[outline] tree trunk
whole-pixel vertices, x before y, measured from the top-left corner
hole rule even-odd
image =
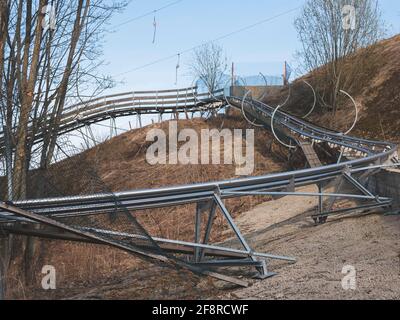
[[[7,272],[9,265],[11,252],[10,251],[10,244],[11,244],[9,235],[4,235],[0,234],[0,300],[4,300],[6,292],[7,286],[6,287]]]
[[[4,57],[5,45],[7,40],[8,32],[8,23],[9,13],[7,1],[3,0],[0,0],[0,65],[0,90],[2,90],[3,81],[4,61]],[[6,287],[7,271],[9,263],[10,257],[9,236],[7,235],[0,234],[0,300],[4,300],[6,292]],[[3,104],[3,97],[0,97],[1,101],[0,106],[2,110],[2,115],[5,116],[4,109],[6,104]],[[4,126],[4,121],[3,123],[3,132],[5,132]],[[6,153],[6,157],[10,156]],[[3,122],[5,119],[3,117]]]
[[[37,80],[43,29],[42,24],[44,16],[42,9],[46,3],[46,0],[40,0],[37,16],[33,48],[31,52],[31,32],[33,20],[32,19],[32,5],[31,1],[27,1],[26,8],[26,33],[24,43],[24,51],[22,71],[21,90],[21,106],[16,137],[15,157],[14,168],[14,200],[26,199],[27,195],[27,174],[29,167],[29,160],[27,144],[29,116],[31,112],[34,99],[34,92]],[[35,254],[35,245],[34,241],[31,237],[27,237],[24,255],[25,255],[25,279],[27,283],[31,282],[31,262]]]
[[[57,139],[57,133],[59,125],[60,118],[64,107],[68,85],[69,80],[73,69],[73,62],[76,49],[84,22],[88,13],[89,5],[91,0],[86,0],[86,7],[82,17],[82,13],[84,0],[79,0],[74,26],[71,38],[69,55],[67,61],[67,66],[64,72],[62,80],[59,89],[59,94],[56,101],[56,112],[54,117],[52,120],[50,132],[49,136],[49,142],[45,141],[45,144],[49,144],[47,150],[41,151],[46,153],[45,157],[41,157],[46,159],[45,167],[49,166],[51,162],[55,148]]]
[[[14,186],[16,199],[26,199],[26,176],[29,165],[27,162],[27,142],[29,117],[32,107],[35,87],[38,71],[38,66],[41,46],[42,34],[42,23],[44,16],[41,10],[47,1],[41,0],[39,6],[38,16],[36,25],[34,46],[32,52],[32,59],[29,73],[29,77],[27,77],[28,73],[29,55],[31,41],[30,34],[32,19],[31,15],[32,5],[30,1],[27,2],[26,25],[27,34],[25,38],[25,52],[24,52],[22,88],[21,107],[17,132],[17,141],[15,154],[14,177]]]

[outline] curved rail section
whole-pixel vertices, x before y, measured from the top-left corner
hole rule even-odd
[[[189,87],[180,89],[152,91],[138,91],[109,95],[86,101],[76,104],[64,109],[58,126],[57,135],[61,135],[81,128],[96,123],[106,120],[135,115],[140,116],[146,114],[173,114],[178,115],[184,113],[188,119],[190,113],[219,108],[219,104],[212,94],[208,93],[199,93],[197,87]],[[34,144],[39,143],[43,140],[43,130],[34,133]],[[4,148],[4,132],[0,130],[0,148]],[[50,122],[48,118],[41,127],[48,128]],[[219,96],[223,93],[222,89],[215,92],[215,95]],[[29,125],[30,129],[33,126]]]
[[[135,114],[146,111],[151,113],[164,112],[185,112],[216,107],[215,103],[226,103],[244,111],[267,129],[272,127],[271,119],[278,135],[287,142],[291,141],[295,143],[306,140],[313,144],[322,144],[342,150],[347,156],[337,163],[319,167],[267,175],[230,180],[145,190],[136,190],[116,193],[31,200],[0,204],[0,223],[10,232],[69,240],[73,239],[57,233],[51,234],[33,230],[19,229],[9,224],[17,222],[30,223],[34,222],[59,228],[74,234],[76,240],[107,244],[140,255],[151,255],[154,259],[154,253],[148,248],[136,249],[104,237],[114,232],[109,230],[78,227],[67,223],[68,219],[85,216],[94,217],[101,214],[118,212],[116,200],[121,211],[125,209],[132,210],[167,207],[193,203],[197,204],[195,235],[196,242],[186,242],[168,239],[152,238],[162,250],[179,254],[193,254],[193,259],[184,265],[201,273],[243,285],[241,281],[214,272],[215,268],[230,266],[250,266],[256,268],[260,277],[264,278],[272,275],[266,268],[266,259],[279,259],[294,262],[293,258],[254,252],[242,235],[223,203],[223,199],[253,195],[302,195],[320,197],[319,206],[313,218],[317,222],[324,222],[329,215],[350,211],[390,207],[391,199],[372,194],[362,184],[364,178],[397,157],[397,145],[387,142],[366,140],[345,135],[317,126],[279,110],[257,100],[246,100],[239,97],[224,96],[220,94],[213,97],[219,97],[220,101],[205,99],[200,107],[198,97],[191,99],[192,105],[171,102],[171,106],[155,104],[153,100],[142,97],[141,104],[137,103],[138,96],[126,98],[126,94],[93,100],[83,105],[78,105],[67,109],[63,117],[63,124],[60,134],[75,128],[77,124],[97,121],[103,117]],[[207,244],[214,217],[217,207],[221,211],[240,242],[242,249],[235,249]],[[332,204],[336,198],[344,198],[363,203],[346,209],[332,210]],[[296,193],[295,188],[306,185],[318,185],[320,191],[316,193]],[[208,211],[209,217],[203,238],[200,237],[201,223],[197,216]],[[339,181],[345,181],[357,191],[352,193],[341,193]],[[182,95],[186,104],[190,95],[184,91],[183,95],[178,94],[177,100]],[[323,203],[323,198],[333,199],[325,209]],[[123,234],[133,240],[141,237],[136,234]],[[324,193],[323,188],[334,188],[334,193]],[[158,99],[166,99],[165,95],[159,95]],[[160,256],[155,257],[162,260]]]

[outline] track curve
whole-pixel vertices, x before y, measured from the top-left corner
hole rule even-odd
[[[295,142],[297,137],[316,143],[326,142],[330,147],[339,147],[353,154],[355,158],[344,162],[320,167],[268,175],[231,180],[144,190],[136,190],[114,193],[112,197],[108,194],[99,194],[75,197],[64,197],[32,200],[16,201],[15,206],[43,215],[68,216],[92,214],[109,210],[114,210],[115,198],[123,205],[130,209],[154,208],[207,200],[209,200],[218,189],[223,199],[238,196],[237,192],[276,190],[282,189],[292,180],[296,186],[313,184],[319,181],[327,181],[341,174],[346,170],[358,169],[387,162],[397,157],[397,145],[389,142],[367,140],[341,134],[329,129],[320,127],[286,113],[257,100],[245,101],[239,97],[221,95],[221,91],[212,95],[218,99],[212,98],[206,94],[200,95],[192,100],[193,104],[187,106],[188,89],[194,94],[196,88],[178,89],[178,100],[180,91],[186,91],[185,100],[180,101],[179,105],[164,107],[163,112],[184,112],[189,110],[193,112],[206,109],[215,109],[215,103],[222,103],[227,102],[239,110],[243,108],[267,128],[271,129],[271,118],[274,114],[274,122],[281,128],[280,132],[286,138]],[[101,120],[112,115],[117,116],[124,116],[141,112],[154,113],[161,112],[160,106],[155,106],[151,103],[145,108],[141,105],[131,105],[126,101],[126,93],[107,97],[109,105],[98,104],[103,98],[95,99],[84,104],[67,109],[63,117],[66,124],[60,134],[73,130],[85,123]],[[0,222],[7,222],[14,219],[19,220],[16,216],[0,209]],[[76,120],[76,114],[83,114],[82,118]],[[111,101],[110,98],[119,97]]]
[[[11,233],[65,240],[85,241],[112,246],[146,259],[154,260],[187,268],[194,272],[234,283],[243,286],[248,286],[245,281],[214,272],[214,267],[229,266],[244,266],[255,267],[260,278],[267,278],[275,274],[268,271],[265,259],[274,259],[295,262],[294,258],[270,254],[257,253],[249,246],[224,205],[222,199],[252,195],[294,195],[290,191],[296,187],[314,184],[322,185],[334,181],[339,177],[348,179],[365,195],[343,195],[351,198],[375,201],[377,204],[365,204],[357,208],[390,207],[392,199],[373,195],[360,183],[351,176],[352,172],[369,172],[390,161],[397,162],[397,146],[390,142],[366,140],[345,135],[310,123],[256,100],[224,95],[222,90],[209,94],[198,94],[196,88],[181,89],[154,92],[128,93],[100,98],[66,109],[62,116],[61,125],[57,134],[61,135],[89,124],[111,118],[144,113],[150,114],[163,113],[184,113],[218,109],[227,104],[238,109],[244,114],[252,116],[256,121],[282,138],[300,145],[302,141],[308,141],[313,144],[325,143],[332,148],[341,148],[341,157],[345,153],[353,158],[345,158],[344,162],[300,170],[229,180],[161,188],[89,195],[6,202],[0,202],[0,227],[6,231]],[[151,237],[130,214],[130,210],[156,208],[196,203],[195,243]],[[243,248],[239,250],[207,244],[207,233],[211,228],[216,206],[220,209],[235,233]],[[73,221],[82,216],[120,212],[130,218],[129,223],[136,226],[136,233],[102,229],[85,225],[76,225]],[[209,220],[203,242],[198,241],[201,228],[198,211],[206,203],[211,205]],[[19,224],[14,222],[38,223],[64,232],[55,232],[25,228],[17,228]],[[194,255],[192,260],[183,260],[169,254],[169,253]],[[40,134],[33,134],[34,143],[40,143],[43,138]],[[4,139],[0,133],[0,148],[3,147]],[[318,219],[325,221],[326,217],[320,215]],[[205,255],[215,259],[203,259]],[[75,237],[66,237],[65,232]],[[333,197],[341,197],[337,192]],[[312,195],[321,197],[322,193]],[[160,92],[164,101],[160,101]]]

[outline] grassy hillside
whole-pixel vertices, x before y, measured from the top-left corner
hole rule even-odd
[[[400,142],[400,135],[399,131],[400,121],[400,34],[389,39],[384,40],[369,48],[361,50],[354,55],[346,59],[345,68],[352,68],[356,61],[361,62],[354,81],[350,85],[348,91],[354,98],[360,110],[360,118],[355,129],[352,134],[360,137]],[[305,85],[302,80],[308,80],[316,89],[323,79],[320,69],[294,81],[291,87],[290,99],[284,110],[299,116],[304,116],[310,110],[313,103],[313,97],[311,89]],[[349,98],[344,97],[340,100],[338,112],[335,117],[318,103],[315,112],[307,119],[315,123],[341,131],[346,131],[353,124],[355,112]],[[288,88],[283,88],[277,95],[266,97],[266,102],[275,105],[283,102],[288,95]]]

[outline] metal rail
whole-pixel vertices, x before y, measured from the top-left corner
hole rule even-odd
[[[64,109],[58,126],[57,135],[65,134],[91,124],[101,122],[105,120],[133,115],[154,114],[191,113],[201,111],[205,109],[214,109],[219,106],[212,102],[218,102],[211,93],[198,93],[197,87],[189,87],[180,89],[152,91],[136,91],[104,96],[73,105]],[[34,145],[43,141],[43,130],[40,130],[34,134]],[[4,132],[0,130],[0,151],[5,147]],[[44,120],[40,127],[44,128],[48,128],[50,123],[50,118]],[[214,92],[218,96],[223,93],[223,89]],[[28,125],[29,131],[32,132],[32,121]]]
[[[121,208],[130,209],[139,209],[158,208],[193,203],[199,204],[204,202],[218,204],[249,255],[250,261],[230,261],[214,265],[240,265],[247,262],[249,266],[256,264],[262,276],[267,277],[271,275],[259,263],[237,228],[223,204],[222,199],[254,194],[275,195],[292,195],[290,188],[314,184],[326,184],[352,171],[383,165],[397,156],[397,145],[388,142],[367,140],[344,135],[297,118],[259,101],[253,100],[248,101],[238,97],[224,97],[221,91],[212,95],[198,95],[195,88],[174,90],[174,102],[158,105],[159,98],[167,99],[169,90],[155,92],[156,99],[147,92],[127,93],[100,98],[68,108],[63,116],[59,134],[74,130],[85,124],[101,121],[108,117],[118,117],[132,114],[174,112],[193,112],[205,109],[215,109],[215,104],[226,101],[231,105],[240,109],[245,108],[246,114],[250,115],[266,128],[271,128],[271,117],[280,136],[295,143],[300,140],[316,144],[324,142],[333,148],[338,148],[353,155],[355,159],[346,159],[339,163],[306,169],[246,178],[153,189],[128,191],[109,194],[99,194],[71,197],[65,197],[20,201],[12,203],[18,210],[12,209],[4,204],[0,206],[0,223],[44,221],[51,225],[51,218],[65,218],[85,215],[104,214],[108,212],[116,212],[116,200]],[[376,197],[377,204],[360,206],[354,209],[390,206],[390,199]],[[357,181],[351,181],[354,187],[360,189],[364,196],[353,196],[352,198],[367,200],[374,200],[373,195],[367,193]],[[200,249],[216,249],[205,243],[201,245],[189,243],[194,249],[196,259],[202,256]],[[315,196],[347,196],[336,191],[330,194],[318,193],[304,195]],[[336,211],[322,212],[322,207],[316,217],[325,218]],[[89,231],[85,229],[84,236],[96,240]],[[197,263],[203,266],[208,264],[200,259]],[[188,89],[193,96],[188,99]],[[69,231],[77,233],[75,228]],[[265,257],[274,257],[274,255],[265,255]],[[37,142],[42,138],[37,135]],[[0,138],[0,144],[4,141]]]
[[[72,215],[87,212],[96,213],[100,211],[104,212],[115,207],[115,198],[128,208],[137,209],[155,208],[210,200],[215,190],[240,192],[245,191],[258,191],[284,188],[292,179],[296,187],[312,184],[322,180],[329,180],[342,174],[344,170],[349,168],[354,169],[370,165],[383,164],[397,155],[397,146],[393,143],[360,139],[342,135],[327,129],[321,128],[283,112],[279,111],[275,116],[275,120],[280,126],[289,131],[288,137],[296,135],[315,143],[326,142],[333,147],[342,147],[353,150],[360,158],[335,164],[320,167],[254,177],[189,185],[143,190],[137,190],[107,194],[100,194],[72,197],[65,197],[33,200],[19,201],[13,203],[17,206],[30,211],[46,215]],[[275,110],[271,107],[259,101],[253,101],[248,107],[247,112],[253,111],[266,127],[270,126],[268,119]],[[230,103],[239,107],[241,102],[240,98],[234,97],[229,97]],[[223,198],[233,197],[236,195],[224,193]],[[5,213],[0,210],[0,215]]]

